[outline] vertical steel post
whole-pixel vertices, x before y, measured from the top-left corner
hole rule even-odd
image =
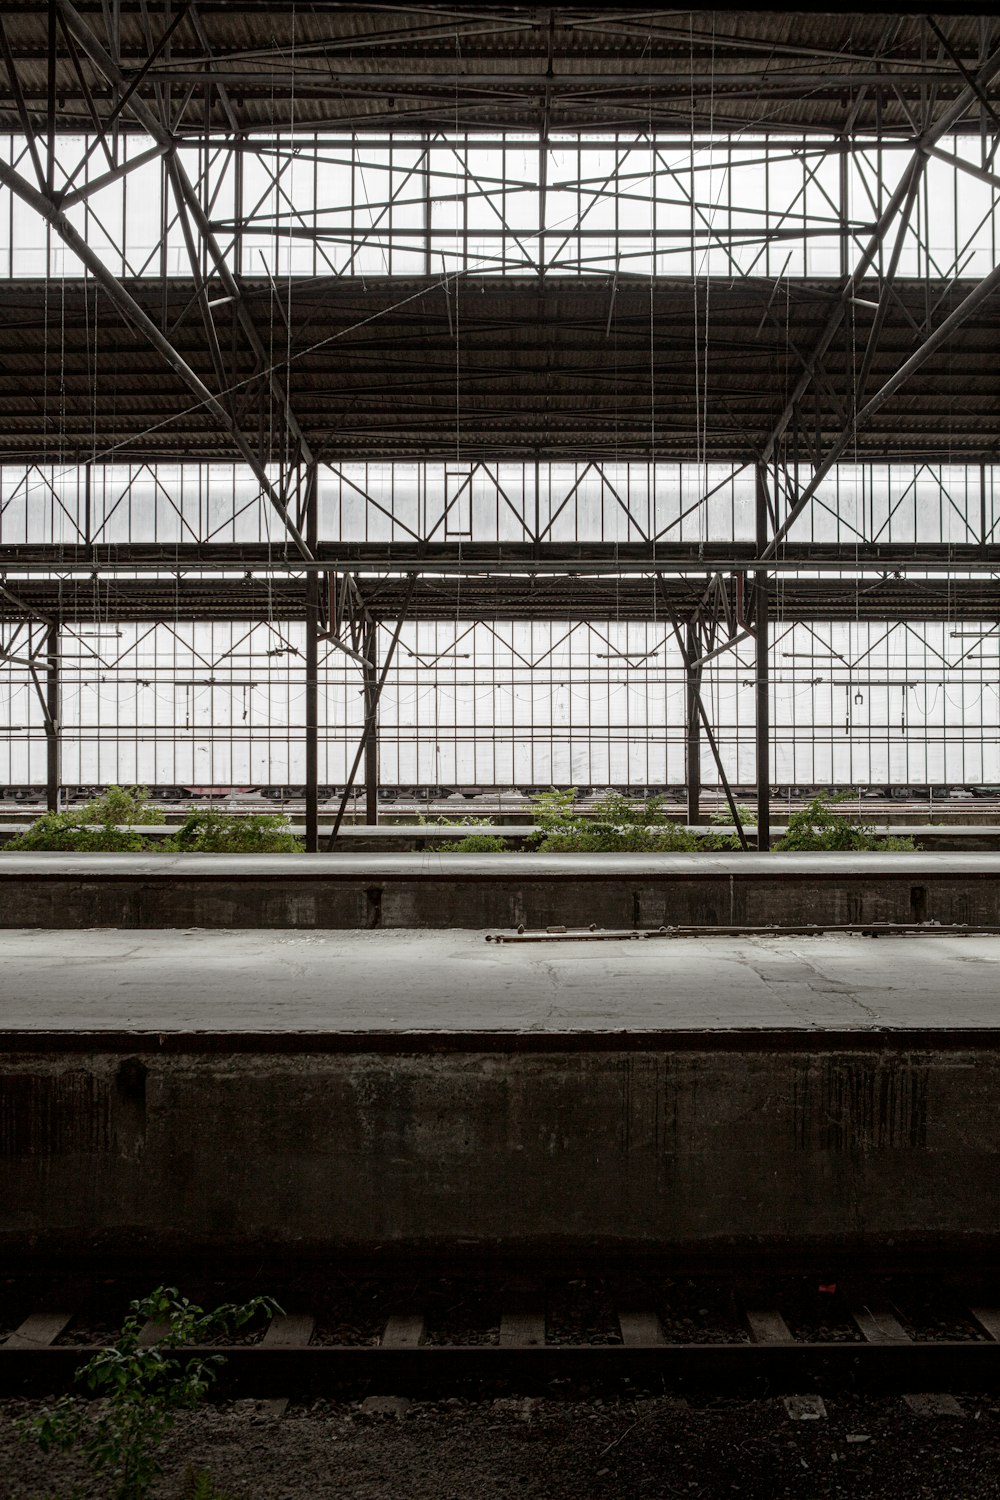
[[[50,197],[55,193],[55,164],[56,150],[55,145],[57,106],[56,89],[58,45],[57,38],[57,17],[55,0],[49,0],[48,8],[47,49],[47,118],[46,122],[47,150],[45,181],[45,190]],[[48,265],[49,244],[47,236],[46,244]]]
[[[769,591],[767,569],[757,569],[755,576],[755,594],[756,670],[755,674],[756,716],[757,805],[758,850],[765,851],[770,849],[770,776]],[[759,462],[756,466],[756,554],[761,557],[768,542],[768,516],[765,466]]]
[[[305,663],[306,682],[305,695],[305,852],[317,852],[319,848],[318,748],[319,722],[318,660],[319,653],[320,606],[323,577],[317,570],[309,570],[306,575]],[[318,536],[317,500],[317,470],[315,464],[310,464],[306,478],[305,517],[307,544],[314,555]]]
[[[372,621],[365,630],[363,654],[370,665],[364,666],[364,703],[366,723],[369,727],[364,749],[366,812],[366,825],[378,825],[378,805],[377,798],[379,778],[378,707],[379,688],[376,657],[378,636],[376,623]]]
[[[58,623],[47,627],[46,638],[47,666],[46,671],[45,725],[47,760],[47,809],[52,812],[59,811],[62,773],[61,762],[60,709],[60,633]]]
[[[701,718],[699,704],[699,693],[702,670],[700,666],[688,665],[685,675],[686,698],[685,772],[687,792],[687,821],[690,826],[700,823],[701,756]],[[688,622],[686,629],[686,651],[688,664],[697,662],[702,653],[696,628],[693,622]]]

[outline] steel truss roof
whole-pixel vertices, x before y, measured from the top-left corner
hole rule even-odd
[[[782,282],[763,278],[721,283],[600,277],[535,279],[469,276],[450,282],[329,278],[281,289],[288,322],[277,357],[300,428],[317,457],[328,460],[445,456],[471,458],[666,458],[744,462],[762,450],[841,296],[841,282]],[[5,356],[0,371],[0,457],[8,461],[155,458],[233,458],[233,443],[207,404],[198,401],[142,333],[127,325],[94,284],[68,280],[58,283],[0,282],[0,312]],[[857,433],[850,452],[872,458],[992,460],[1000,449],[1000,294],[997,290],[941,345]],[[850,418],[854,381],[864,362],[880,284],[864,281],[799,401],[785,461],[816,462]],[[243,282],[241,308],[208,285],[228,381],[246,433],[261,435],[261,452],[282,415],[238,320],[242,313],[266,329],[274,315],[272,283]],[[897,281],[883,308],[883,323],[868,373],[869,392],[891,378],[969,294],[966,285]],[[177,353],[209,385],[214,376],[194,283],[170,279],[122,284],[149,316],[171,329]],[[692,351],[698,342],[701,381],[692,379]]]
[[[365,610],[373,619],[396,620],[404,610],[407,620],[589,620],[648,621],[670,613],[688,617],[705,598],[706,575],[634,576],[449,576],[421,575],[411,593],[406,575],[354,574]],[[273,577],[256,573],[241,578],[81,576],[71,575],[9,580],[9,593],[0,593],[0,623],[32,616],[58,622],[212,621],[299,620],[307,616],[307,584],[301,575]],[[776,581],[769,595],[769,617],[784,621],[930,620],[988,620],[1000,617],[1000,591],[993,575],[968,578],[902,576],[897,574],[857,577],[802,578],[789,575]],[[735,607],[736,580],[731,575],[724,581],[731,609]]]
[[[327,0],[116,0],[77,0],[75,8],[116,59],[140,102],[163,101],[187,135],[321,124],[342,131],[522,130],[535,132],[783,129],[800,132],[909,132],[912,118],[932,94],[946,103],[962,88],[961,68],[974,73],[992,31],[991,6],[944,7],[940,20],[902,10],[821,13],[780,6],[671,11],[656,7],[386,5],[346,5]],[[121,93],[66,44],[66,32],[46,1],[23,0],[5,9],[3,23],[22,96],[19,100],[0,70],[0,128],[47,130],[50,116],[49,53],[52,44],[57,130],[81,131],[112,115]],[[120,129],[136,128],[126,112],[118,117]]]

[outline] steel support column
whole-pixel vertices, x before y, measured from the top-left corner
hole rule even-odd
[[[306,578],[305,657],[306,686],[305,697],[305,852],[317,852],[319,848],[318,746],[319,728],[319,685],[318,681],[320,610],[324,580],[318,572],[310,571]],[[311,464],[307,470],[305,503],[307,544],[314,555],[318,536],[317,473],[316,464]]]
[[[702,667],[697,663],[701,652],[695,625],[689,621],[686,627],[687,654],[690,665],[685,676],[686,727],[685,748],[685,777],[687,792],[687,822],[694,826],[700,822],[701,756],[701,718],[699,708],[699,701]]]
[[[716,766],[740,845],[743,850],[749,849],[747,838],[731,786],[726,775],[719,749],[700,690],[700,679],[694,676],[692,670],[698,658],[692,658],[687,637],[680,624],[678,617],[670,608],[664,590],[662,576],[656,580],[667,609],[667,614],[679,653],[682,659],[689,690],[693,692],[702,727]]]
[[[367,664],[363,667],[365,716],[366,725],[364,755],[365,789],[365,821],[367,825],[378,825],[379,745],[378,706],[380,695],[377,680],[376,654],[378,646],[377,623],[371,622],[366,629],[364,641],[364,654]]]
[[[341,827],[353,784],[363,758],[366,762],[366,786],[370,786],[368,775],[368,746],[375,734],[375,723],[379,702],[395,653],[401,631],[416,587],[417,574],[410,574],[406,592],[398,616],[393,634],[380,671],[376,672],[377,665],[375,657],[377,641],[374,637],[375,623],[370,624],[371,638],[366,637],[366,643],[371,649],[365,651],[365,720],[361,738],[328,841],[327,850],[332,849]],[[377,807],[377,755],[375,756],[374,795],[369,801],[369,810]],[[369,694],[368,679],[369,670],[374,686]],[[367,822],[375,822],[376,818],[368,817]]]
[[[756,643],[755,693],[756,701],[757,828],[757,850],[765,851],[770,849],[770,687],[769,594],[767,569],[759,569],[755,575],[755,599],[754,612]],[[756,468],[756,538],[758,556],[762,555],[768,539],[768,513],[765,465],[757,463]]]
[[[45,709],[47,809],[51,812],[59,811],[62,776],[60,720],[61,715],[60,696],[60,633],[58,624],[51,624],[46,631],[46,651],[47,657]]]

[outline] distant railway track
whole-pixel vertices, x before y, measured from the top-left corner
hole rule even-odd
[[[532,796],[510,791],[485,790],[474,795],[456,792],[437,797],[421,798],[393,789],[382,789],[378,801],[381,814],[393,817],[437,817],[454,819],[531,814],[538,812]],[[880,823],[895,816],[949,814],[966,822],[1000,819],[1000,795],[973,794],[926,797],[876,797],[866,793],[844,800],[837,808],[847,817]],[[179,813],[209,802],[218,810],[233,814],[270,813],[304,814],[305,801],[301,795],[269,796],[257,790],[239,794],[221,793],[152,797],[153,805],[165,813]],[[9,789],[0,789],[0,813],[33,815],[45,809],[44,789],[20,789],[15,797]],[[771,802],[772,819],[803,809],[810,795],[775,795]],[[702,793],[701,817],[729,813],[722,794]],[[675,795],[664,800],[664,812],[682,821],[686,820],[686,803]],[[348,816],[365,810],[365,796],[360,790],[347,801]],[[588,817],[600,793],[579,797],[576,811]],[[68,797],[66,806],[81,805],[87,796],[96,795],[100,788],[88,788],[85,793]],[[319,798],[325,813],[334,810],[341,799],[333,794]],[[741,795],[740,800],[753,814],[756,799],[754,794]]]
[[[1000,787],[984,785],[857,785],[850,787],[825,784],[788,786],[776,784],[772,789],[772,807],[798,809],[820,794],[843,802],[845,809],[870,811],[960,807],[974,810],[1000,807]],[[466,803],[532,807],[537,796],[553,788],[540,785],[415,785],[381,784],[376,791],[379,804],[421,809],[443,803],[453,813]],[[206,786],[157,784],[148,788],[150,800],[168,806],[204,802],[250,810],[258,803],[291,807],[305,806],[305,787],[292,785]],[[686,791],[682,785],[616,784],[577,786],[577,801],[583,808],[612,791],[636,800],[658,796],[669,810],[686,808]],[[0,804],[44,804],[47,788],[39,784],[0,784]],[[108,790],[105,784],[63,785],[62,798],[69,803],[85,800]],[[707,811],[728,806],[721,789],[703,788],[700,801]],[[339,802],[346,788],[339,785],[320,785],[320,803]],[[733,787],[736,800],[752,806],[756,800],[756,787]],[[365,787],[354,784],[347,802],[365,802]],[[559,783],[555,789],[566,790],[569,784]]]
[[[487,1289],[463,1330],[452,1306],[442,1328],[440,1286],[422,1301],[419,1286],[385,1288],[379,1325],[344,1342],[331,1337],[330,1315],[299,1294],[293,1311],[280,1313],[245,1340],[190,1348],[191,1354],[225,1354],[217,1395],[286,1398],[363,1392],[430,1395],[485,1387],[531,1393],[566,1386],[741,1390],[772,1394],[853,1390],[886,1394],[933,1393],[940,1403],[950,1391],[1000,1390],[1000,1305],[980,1288],[959,1289],[925,1273],[916,1278],[852,1277],[844,1285],[801,1276],[769,1287],[681,1279],[677,1303],[625,1283],[519,1277]],[[82,1338],[68,1301],[42,1301],[0,1341],[0,1394],[40,1397],[71,1389],[79,1367],[110,1340]],[[601,1290],[577,1319],[565,1317],[575,1292]],[[358,1292],[361,1303],[372,1293],[367,1282]],[[159,1332],[150,1325],[145,1342],[154,1342]]]

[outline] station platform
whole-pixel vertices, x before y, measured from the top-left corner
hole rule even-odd
[[[193,1255],[649,1255],[685,1263],[744,1255],[810,1258],[890,1249],[897,1255],[1000,1253],[1000,937],[731,937],[487,945],[482,931],[73,931],[4,930],[0,948],[0,1262],[87,1256],[102,1264]]]
[[[873,922],[934,922],[1000,925],[1000,853],[714,853],[622,855],[494,853],[478,855],[443,852],[416,853],[233,855],[83,855],[7,853],[0,855],[0,927],[91,928],[470,928],[565,925],[657,927],[661,925],[754,926]]]

